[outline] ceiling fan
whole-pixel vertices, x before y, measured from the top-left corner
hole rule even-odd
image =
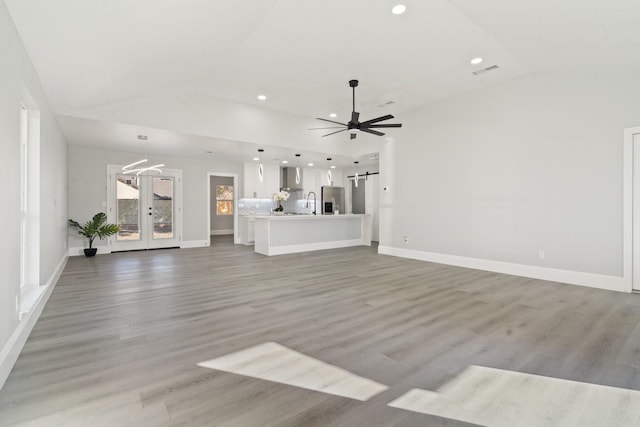
[[[394,115],[387,115],[362,122],[359,122],[359,114],[361,113],[355,111],[355,89],[358,85],[358,80],[350,80],[348,85],[352,88],[353,94],[353,108],[351,118],[351,120],[346,124],[322,118],[316,118],[324,121],[341,125],[340,127],[313,128],[309,130],[330,129],[334,129],[344,127],[343,129],[323,135],[323,137],[329,136],[344,131],[349,131],[351,140],[355,139],[359,131],[381,136],[385,135],[384,133],[373,129],[376,128],[397,128],[402,126],[402,124],[378,124],[376,123],[394,118]]]

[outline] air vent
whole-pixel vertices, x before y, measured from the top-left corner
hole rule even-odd
[[[499,68],[497,65],[493,65],[473,72],[474,75],[478,75],[491,71],[495,70]]]
[[[385,107],[389,105],[391,105],[395,103],[394,101],[388,101],[384,103],[379,105],[379,107]]]

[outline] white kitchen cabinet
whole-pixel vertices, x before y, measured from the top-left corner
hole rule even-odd
[[[307,168],[303,168],[303,191],[305,195],[312,191],[319,195],[320,188],[317,177],[318,173],[318,169]]]
[[[320,198],[321,187],[330,185],[327,176],[327,168],[304,168],[304,179],[303,183],[304,189],[304,193],[307,194],[311,191],[314,191],[318,196]],[[344,187],[345,185],[343,178],[343,171],[339,169],[332,169],[331,171],[333,186]]]
[[[243,215],[239,217],[239,231],[240,243],[244,245],[253,245],[255,240],[255,216]]]
[[[273,194],[279,191],[280,183],[280,168],[276,165],[263,164],[264,172],[264,176],[262,181],[260,181],[257,163],[244,163],[244,183],[244,197],[271,198]]]

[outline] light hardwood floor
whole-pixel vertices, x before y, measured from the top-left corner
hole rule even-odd
[[[640,296],[617,293],[379,255],[374,247],[361,247],[270,257],[255,254],[252,247],[233,245],[230,237],[215,237],[211,248],[122,253],[86,258],[71,258],[0,395],[0,425],[59,426],[390,426],[462,426],[464,420],[483,425],[502,425],[501,413],[515,410],[517,425],[571,425],[577,405],[592,405],[595,394],[604,411],[615,411],[610,420],[634,426],[640,423],[633,409],[621,407],[607,393],[635,393],[627,390],[640,390]],[[278,351],[291,351],[313,369],[321,363],[380,385],[366,401],[315,390],[311,379],[309,388],[252,377],[197,365],[251,348],[272,348],[276,342]],[[564,396],[559,408],[531,408],[535,395],[520,396],[522,407],[508,397],[520,381],[535,386],[535,393],[549,393],[547,378],[533,380],[509,371],[553,378],[553,392]],[[476,396],[471,403],[446,401],[456,408],[443,411],[434,407],[454,395]],[[451,419],[462,406],[468,418]],[[592,393],[589,384],[605,385]]]

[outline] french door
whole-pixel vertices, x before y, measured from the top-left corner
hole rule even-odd
[[[161,175],[139,175],[123,174],[120,166],[109,166],[109,199],[108,214],[109,222],[117,224],[120,228],[119,232],[110,239],[111,245],[111,251],[119,251],[179,247],[181,239],[181,171],[164,170]]]

